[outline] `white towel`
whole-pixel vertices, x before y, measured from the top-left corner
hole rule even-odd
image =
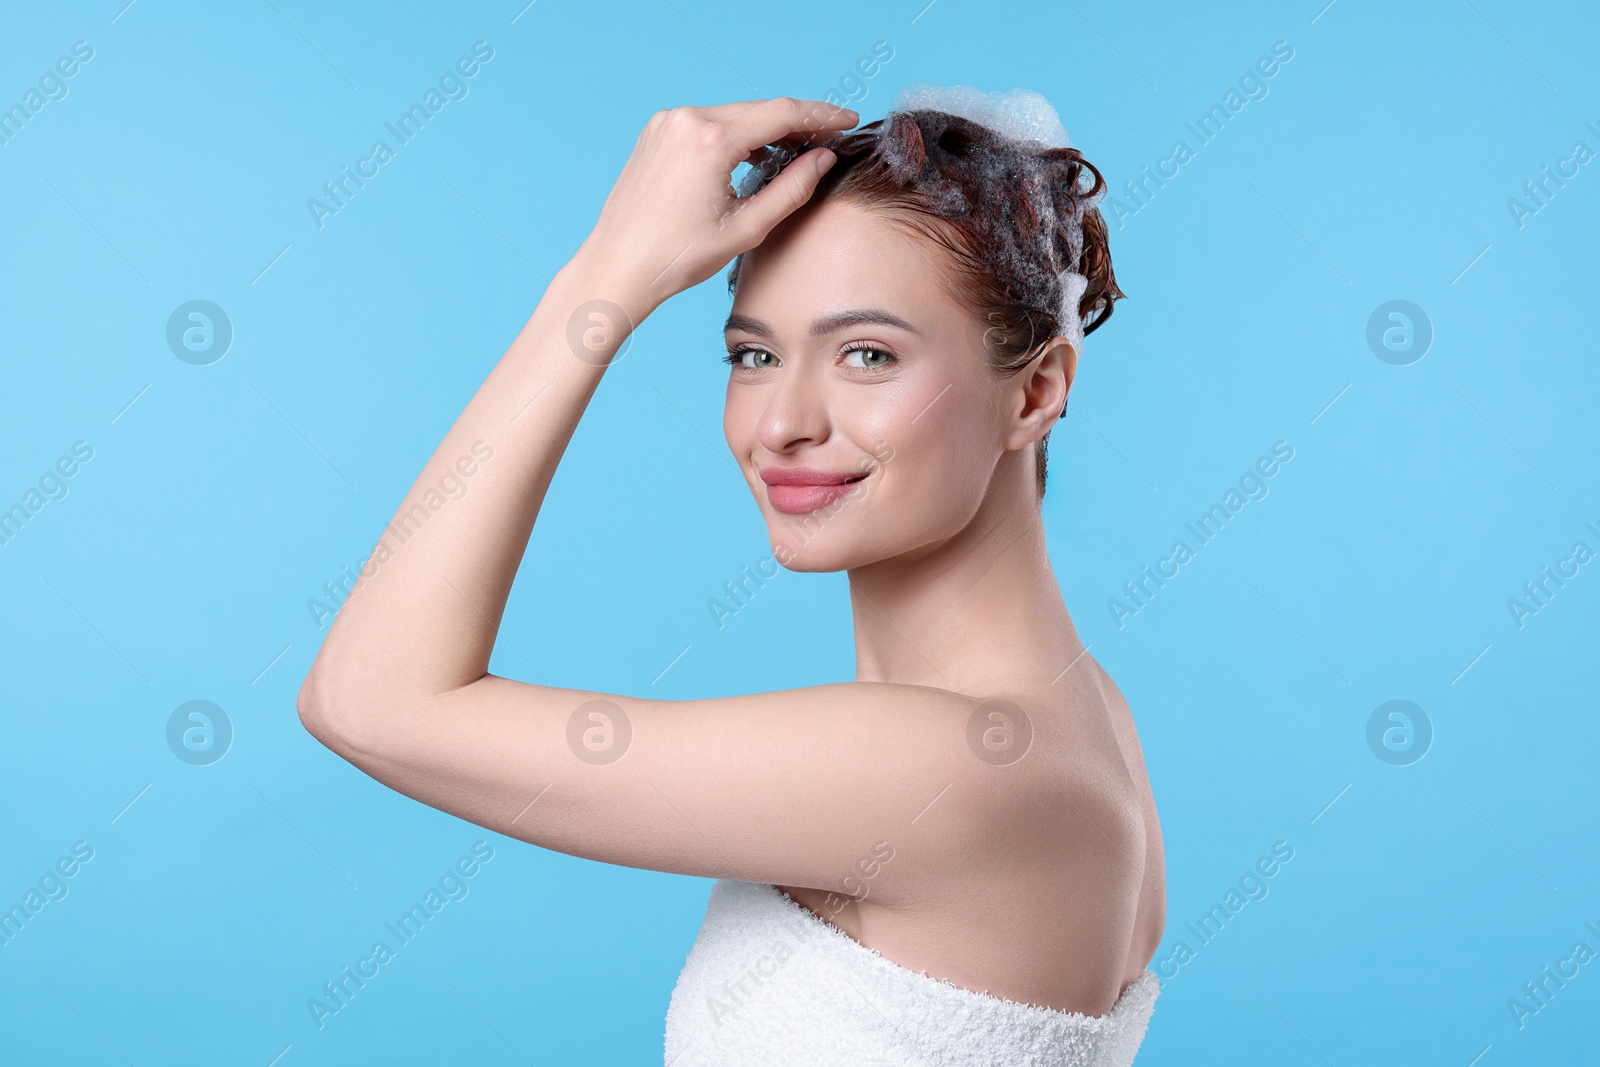
[[[772,885],[723,879],[713,885],[704,921],[672,994],[665,1027],[665,1064],[669,1067],[961,1067],[997,1064],[1019,1067],[1128,1067],[1141,1044],[1159,989],[1157,977],[1147,968],[1123,993],[1109,1015],[1094,1017],[1015,1002],[961,987],[889,961],[816,916]]]

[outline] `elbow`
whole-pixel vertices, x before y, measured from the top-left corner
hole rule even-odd
[[[320,690],[318,673],[313,669],[304,680],[297,696],[297,711],[301,723],[308,733],[324,744],[328,745],[327,734],[327,721],[323,711],[324,704]]]
[[[301,724],[310,734],[326,747],[342,756],[350,752],[350,723],[348,719],[349,704],[339,699],[331,689],[323,675],[314,664],[297,694],[297,710]]]
[[[391,757],[404,734],[403,721],[416,703],[395,686],[385,685],[370,673],[327,672],[314,664],[297,695],[297,709],[302,726],[324,746],[346,760],[364,769],[375,762]]]

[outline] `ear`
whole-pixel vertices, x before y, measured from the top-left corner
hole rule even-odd
[[[1018,449],[1028,446],[1045,436],[1064,413],[1068,395],[1075,377],[1078,353],[1071,341],[1064,337],[1058,336],[1051,339],[1040,354],[1015,378],[1015,416],[1007,444],[1008,449]]]

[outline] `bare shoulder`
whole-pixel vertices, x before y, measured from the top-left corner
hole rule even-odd
[[[1013,1000],[1102,1015],[1155,953],[1164,920],[1164,880],[1154,808],[1125,703],[1092,664],[1077,679],[1047,689],[999,693],[975,702],[969,715],[970,745],[987,770],[972,776],[968,789],[983,800],[973,805],[988,828],[970,836],[964,849],[936,857],[942,869],[936,879],[916,880],[913,869],[926,861],[888,833],[877,844],[881,855],[866,855],[855,880],[859,899],[786,887],[800,904],[887,957],[968,988],[985,989]],[[906,892],[888,898],[878,888],[892,885],[904,877]]]
[[[1165,926],[1166,910],[1164,849],[1159,816],[1134,716],[1120,689],[1097,661],[1094,666],[1108,697],[1108,709],[1114,723],[1120,749],[1138,805],[1143,845],[1143,865],[1135,922],[1125,974],[1129,980],[1146,966],[1157,950]]]
[[[1159,825],[1135,726],[1125,698],[1098,663],[1086,656],[1086,662],[1038,699],[1042,722],[1036,731],[1037,757],[1014,801],[1014,818],[1028,828],[1017,832],[1017,842],[1031,843],[1033,862],[1012,864],[1013,878],[991,887],[1004,908],[995,908],[986,921],[994,935],[1004,931],[1013,955],[1010,971],[995,962],[995,980],[1010,983],[1016,998],[1095,1015],[1109,1010],[1127,984],[1141,972],[1157,949],[1165,920],[1164,870]]]

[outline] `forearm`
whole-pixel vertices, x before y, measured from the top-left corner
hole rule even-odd
[[[509,591],[555,469],[608,362],[626,335],[666,297],[703,282],[737,255],[754,247],[811,195],[832,154],[811,147],[755,195],[740,199],[729,182],[734,167],[793,134],[849,128],[860,116],[820,102],[781,98],[703,108],[674,108],[651,116],[579,253],[552,280],[533,315],[423,468],[338,615],[301,690],[299,708],[305,725],[324,741],[379,721],[383,708],[428,704],[484,678]],[[623,311],[621,328],[608,331],[588,315],[600,301]],[[568,339],[584,333],[609,333],[600,347],[585,348]],[[457,498],[438,492],[459,479],[467,486]]]
[[[629,326],[608,328],[583,305],[602,300],[621,308],[634,326],[655,308],[648,289],[580,253],[553,278],[531,317],[434,452],[380,538],[358,584],[338,614],[301,691],[301,711],[325,719],[400,703],[409,704],[455,690],[484,676],[509,592],[554,472],[591,397]],[[591,346],[575,350],[569,340],[574,322]],[[449,496],[440,486],[461,487]]]

